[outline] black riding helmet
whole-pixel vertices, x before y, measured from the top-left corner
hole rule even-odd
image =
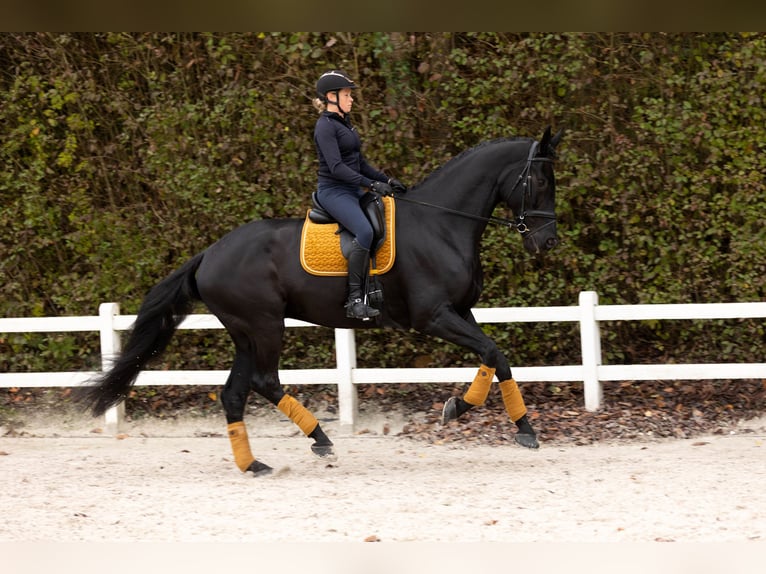
[[[316,83],[316,91],[322,101],[338,105],[338,91],[345,88],[356,89],[359,87],[343,72],[338,70],[331,70],[323,74]],[[336,98],[334,102],[329,100],[326,95],[331,92],[336,92]]]

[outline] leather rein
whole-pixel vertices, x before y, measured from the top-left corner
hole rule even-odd
[[[513,220],[491,216],[485,217],[462,211],[409,198],[399,195],[394,196],[395,201],[402,201],[436,209],[472,219],[503,226],[509,228],[514,228],[523,236],[532,230],[524,223],[527,216],[555,220],[556,216],[554,212],[541,210],[526,210],[526,204],[531,192],[531,186],[529,182],[531,178],[530,171],[533,162],[549,162],[553,163],[553,159],[545,157],[535,157],[539,144],[535,141],[530,148],[528,158],[524,160],[525,166],[513,186],[509,194],[509,198],[523,181],[522,192],[522,201],[520,214]],[[513,164],[507,171],[514,169],[517,164]],[[549,222],[544,227],[553,222]]]

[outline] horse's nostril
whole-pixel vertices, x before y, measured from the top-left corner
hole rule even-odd
[[[558,243],[558,239],[554,237],[551,237],[546,240],[546,246],[549,250],[550,249],[554,248]]]

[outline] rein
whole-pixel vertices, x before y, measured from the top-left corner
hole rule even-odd
[[[541,210],[526,210],[526,201],[529,194],[529,172],[533,162],[553,162],[552,158],[536,157],[538,142],[533,142],[528,157],[525,161],[526,165],[518,177],[509,195],[512,195],[520,183],[524,180],[521,210],[519,215],[513,220],[491,216],[486,217],[442,206],[400,196],[394,196],[395,201],[402,201],[436,209],[468,218],[509,228],[515,228],[520,234],[525,235],[531,231],[525,222],[527,216],[544,218],[555,220],[555,213]],[[516,164],[512,164],[508,171],[514,168]],[[548,222],[542,227],[546,227],[553,222]]]
[[[454,209],[404,197],[405,196],[397,195],[393,197],[397,201],[402,201],[436,209],[468,218],[495,224],[510,228],[517,227],[516,222],[506,219],[493,216],[485,217]]]

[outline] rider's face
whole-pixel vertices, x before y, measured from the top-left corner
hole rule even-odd
[[[341,112],[345,114],[350,113],[353,103],[353,97],[351,88],[344,88],[338,91],[338,106]]]

